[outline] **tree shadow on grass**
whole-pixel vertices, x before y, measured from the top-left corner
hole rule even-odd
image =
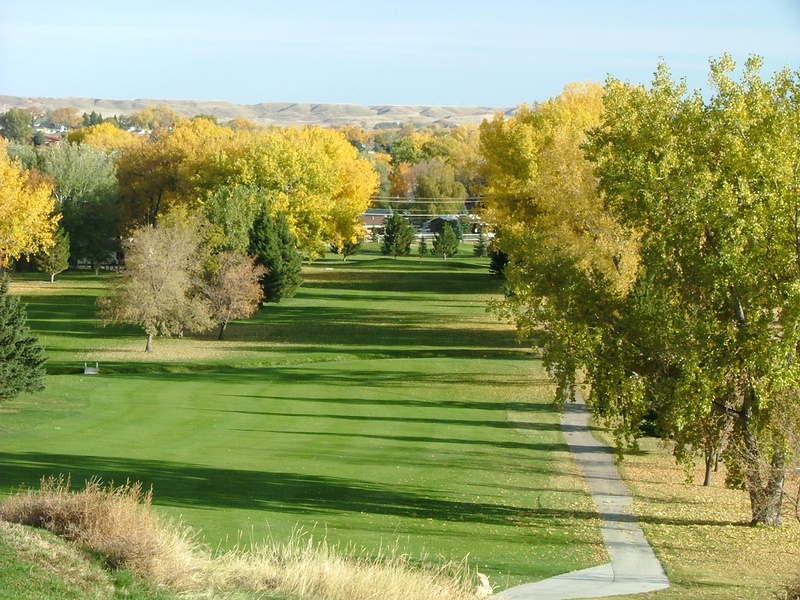
[[[83,487],[77,484],[94,476],[119,483],[127,480],[140,481],[147,487],[153,485],[155,504],[180,507],[258,510],[301,514],[338,513],[363,513],[410,518],[498,525],[517,525],[538,517],[539,509],[476,501],[457,501],[430,497],[401,487],[393,488],[370,482],[317,475],[217,468],[163,461],[31,453],[0,453],[0,462],[3,466],[0,482],[5,489],[21,486],[37,487],[41,476],[69,474],[76,488]]]
[[[532,379],[525,374],[500,376],[484,371],[469,372],[461,371],[453,373],[431,369],[424,371],[408,369],[377,369],[363,362],[363,368],[358,368],[357,359],[349,360],[340,369],[323,360],[313,362],[306,354],[304,362],[286,365],[281,358],[280,364],[263,366],[222,364],[202,362],[131,362],[125,361],[105,362],[101,363],[101,375],[121,375],[131,378],[156,379],[164,384],[196,381],[198,376],[206,377],[210,383],[227,384],[255,383],[310,384],[332,386],[403,389],[407,387],[418,388],[422,384],[433,386],[443,386],[488,385],[494,387],[518,387],[548,383],[543,379]],[[77,364],[57,363],[54,368],[48,370],[53,374],[67,374],[76,372]],[[515,403],[515,407],[523,410],[527,403]],[[325,363],[323,367],[318,367],[319,363]],[[439,400],[431,400],[435,405]]]
[[[81,489],[83,481],[97,476],[108,482],[141,481],[145,487],[153,487],[156,505],[193,508],[258,510],[303,515],[362,513],[407,518],[504,526],[521,526],[527,523],[574,519],[598,519],[597,512],[547,507],[506,505],[481,501],[459,501],[431,497],[399,486],[395,488],[367,481],[304,474],[219,468],[165,461],[88,456],[74,456],[39,453],[0,453],[0,487],[10,490],[21,487],[37,488],[41,477],[51,475],[70,475],[74,489]],[[654,524],[720,526],[749,526],[745,523],[699,519],[687,515],[680,518],[666,518],[623,516],[620,520]],[[532,505],[539,492],[555,493],[559,490],[530,489]]]
[[[345,397],[305,398],[294,395],[290,396],[271,395],[267,396],[257,396],[250,394],[226,394],[222,397],[247,399],[254,398],[261,398],[267,400],[280,399],[290,401],[295,404],[305,403],[338,404],[346,406],[405,407],[420,409],[428,408],[446,411],[453,409],[463,409],[496,412],[501,415],[504,421],[506,412],[552,414],[557,410],[552,403],[501,401],[492,402],[473,398],[432,400],[412,398],[354,398],[350,396]],[[523,429],[527,428],[525,423],[518,423],[514,420],[508,422],[510,427]],[[557,423],[547,424],[546,429],[556,431],[562,429]]]
[[[190,410],[272,417],[307,418],[374,423],[402,423],[424,425],[432,424],[446,426],[485,427],[504,429],[530,430],[541,431],[559,431],[559,424],[516,422],[512,423],[502,420],[462,419],[395,416],[338,414],[331,413],[325,414],[316,412],[310,413],[297,413],[256,410],[205,408],[186,406],[186,410]]]
[[[290,435],[297,436],[322,437],[340,437],[346,439],[356,438],[380,441],[390,441],[414,444],[440,444],[470,446],[485,446],[508,450],[513,450],[554,453],[561,452],[565,453],[569,451],[568,447],[563,443],[537,442],[525,442],[477,439],[475,438],[467,439],[447,437],[413,436],[402,436],[358,433],[346,433],[311,431],[292,431]],[[260,429],[236,429],[233,431],[283,434],[286,431]]]

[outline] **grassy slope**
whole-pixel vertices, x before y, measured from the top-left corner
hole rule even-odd
[[[130,478],[154,485],[156,505],[202,531],[211,545],[232,546],[243,529],[245,539],[286,538],[297,527],[372,550],[395,543],[409,553],[465,557],[503,586],[595,564],[604,557],[589,500],[582,493],[553,413],[539,365],[515,345],[513,332],[485,313],[486,300],[497,295],[497,283],[486,272],[485,261],[392,259],[367,254],[349,262],[322,261],[306,271],[308,281],[296,298],[266,307],[254,321],[232,325],[224,344],[209,337],[157,341],[154,356],[143,355],[144,338],[136,330],[99,330],[94,323],[93,299],[104,281],[85,274],[70,274],[54,285],[16,281],[12,290],[25,294],[32,326],[41,333],[51,358],[48,390],[4,405],[12,411],[0,420],[0,490],[35,484],[43,474],[69,473],[78,484],[91,475],[118,481]],[[81,375],[83,360],[102,362],[100,377]]]
[[[0,523],[0,600],[97,600],[119,598],[130,600],[171,600],[177,597],[164,590],[154,591],[137,581],[126,571],[109,572],[102,567],[100,559],[91,557],[73,545],[46,532],[4,522]]]

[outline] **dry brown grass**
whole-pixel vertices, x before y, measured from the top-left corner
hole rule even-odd
[[[0,520],[42,528],[103,556],[110,567],[123,567],[157,585],[191,587],[200,569],[195,550],[196,546],[189,531],[163,523],[150,508],[151,492],[143,492],[139,483],[116,486],[112,484],[105,486],[97,480],[90,480],[82,491],[72,492],[68,479],[50,477],[42,480],[39,491],[28,490],[11,496],[0,508]]]
[[[445,562],[438,565],[416,561],[392,548],[376,555],[363,554],[329,545],[325,539],[317,541],[313,536],[298,533],[286,544],[263,544],[251,551],[232,551],[215,558],[209,570],[209,585],[219,591],[248,589],[256,592],[275,591],[289,594],[293,597],[338,600],[372,599],[391,600],[431,599],[466,600],[475,598],[475,573],[470,571],[465,561],[459,563]]]
[[[12,496],[0,507],[0,520],[43,528],[105,557],[108,567],[124,567],[154,586],[167,588],[190,596],[219,598],[269,594],[323,600],[408,600],[415,599],[467,600],[476,597],[477,574],[464,562],[422,563],[392,549],[377,555],[361,554],[352,549],[344,550],[299,532],[286,544],[266,543],[247,551],[234,550],[215,557],[187,529],[162,521],[150,507],[151,492],[143,492],[140,484],[103,485],[97,480],[89,481],[83,491],[71,491],[68,480],[61,478],[42,479],[41,490],[23,491]]]

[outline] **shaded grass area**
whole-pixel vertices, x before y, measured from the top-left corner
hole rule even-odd
[[[347,262],[323,261],[305,269],[306,282],[294,299],[265,307],[254,320],[230,325],[227,342],[216,342],[211,334],[157,341],[154,354],[143,355],[144,337],[133,328],[100,328],[94,320],[94,301],[108,279],[72,273],[53,286],[24,279],[12,283],[29,304],[29,323],[40,333],[50,355],[48,390],[4,405],[11,411],[0,418],[0,490],[36,485],[42,475],[69,473],[75,483],[97,475],[107,481],[139,480],[154,489],[154,505],[202,531],[212,546],[230,547],[241,540],[284,539],[297,527],[323,532],[333,542],[374,549],[397,542],[405,552],[459,558],[466,555],[500,587],[595,564],[604,559],[592,502],[583,492],[559,430],[540,365],[517,345],[513,330],[486,313],[486,302],[500,290],[483,261],[395,259],[366,255]],[[83,361],[101,362],[100,376],[83,376]]]

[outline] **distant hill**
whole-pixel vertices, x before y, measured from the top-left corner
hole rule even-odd
[[[106,117],[127,115],[149,106],[166,105],[180,115],[190,117],[200,114],[214,115],[221,124],[233,118],[245,118],[261,125],[313,125],[328,126],[355,125],[370,128],[383,125],[414,123],[420,125],[438,123],[447,126],[458,126],[466,124],[479,124],[485,119],[491,119],[497,111],[510,115],[516,109],[466,106],[404,106],[396,105],[364,106],[351,104],[277,103],[263,103],[251,105],[243,105],[222,101],[151,99],[121,100],[66,97],[62,98],[27,97],[0,95],[0,113],[14,107],[24,108],[35,106],[45,111],[56,108],[71,107],[77,108],[81,113],[94,111]]]

